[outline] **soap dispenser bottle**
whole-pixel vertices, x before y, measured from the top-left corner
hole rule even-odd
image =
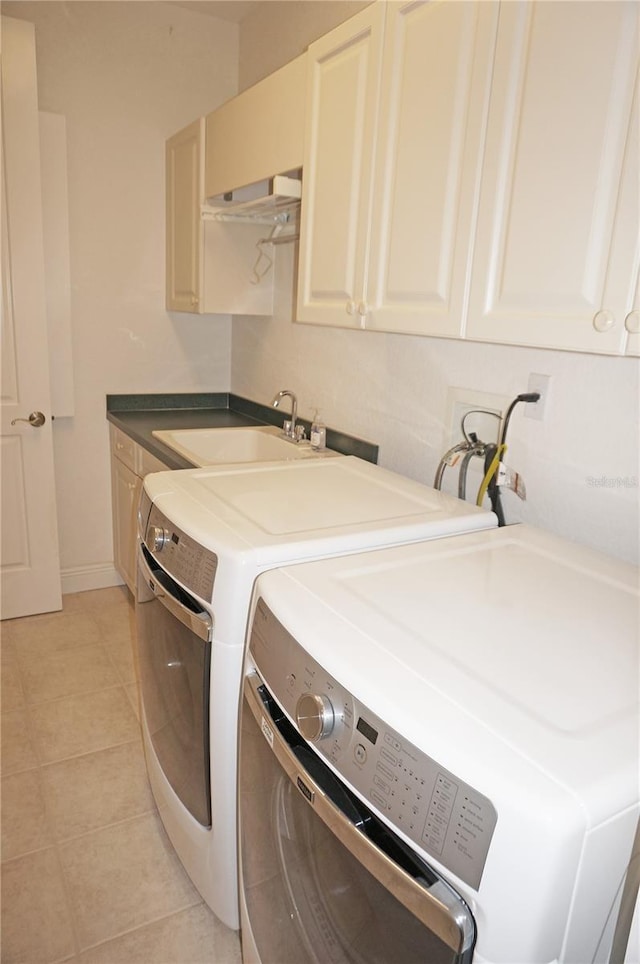
[[[326,446],[326,427],[319,417],[318,412],[316,411],[311,425],[310,434],[310,445],[313,450],[318,451],[323,450]]]

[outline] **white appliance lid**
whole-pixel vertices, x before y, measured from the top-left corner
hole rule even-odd
[[[638,798],[639,676],[639,607],[638,572],[632,567],[524,525],[520,525],[293,566],[260,576],[257,588],[293,636],[334,677],[389,724],[421,747],[429,734],[429,752],[438,757],[433,745],[441,745],[448,765],[455,770],[455,758],[468,769],[470,744],[481,757],[488,746],[497,761],[501,746],[584,800],[587,796],[595,812],[606,812],[615,800],[626,806]],[[493,765],[485,754],[479,771]]]
[[[217,551],[284,547],[325,540],[339,550],[342,544],[366,547],[380,544],[380,532],[385,531],[384,542],[394,541],[392,533],[399,530],[398,540],[429,538],[447,534],[496,526],[496,519],[492,513],[354,457],[324,461],[251,464],[222,468],[211,467],[152,475],[145,480],[145,487],[151,499],[171,520],[204,545]],[[324,551],[333,551],[328,544]]]

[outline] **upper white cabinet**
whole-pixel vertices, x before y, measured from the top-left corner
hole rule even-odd
[[[307,136],[305,154],[297,319],[301,321],[443,335],[460,333],[466,266],[479,161],[482,121],[486,111],[498,9],[497,3],[452,3],[431,1],[373,5],[310,47]]]
[[[569,2],[502,3],[473,259],[466,336],[489,341],[611,353],[625,352],[634,277],[637,281],[639,220],[637,179],[640,167],[637,132],[630,131],[633,95],[638,69],[638,3],[603,1],[587,5]]]
[[[166,303],[169,310],[199,312],[201,297],[202,245],[200,214],[201,193],[200,186],[204,147],[202,128],[203,122],[200,118],[167,141],[166,148]]]
[[[200,118],[169,139],[166,145],[166,305],[169,310],[197,313],[269,315],[273,311],[273,273],[261,278],[255,270],[260,253],[256,245],[270,230],[264,224],[223,222],[203,219],[201,211],[204,200],[205,118]]]
[[[639,8],[637,2],[597,0],[587,6],[572,2],[418,2],[376,3],[310,47],[297,310],[297,321],[605,353],[637,353],[639,235],[637,102],[632,104],[639,63]]]
[[[456,335],[461,329],[466,269],[484,114],[486,110],[498,11],[496,3],[411,2],[373,5],[309,48],[308,110],[303,192],[297,320],[423,334]]]
[[[306,54],[303,54],[206,116],[205,194],[208,199],[274,176],[301,168],[303,160],[305,98],[306,88]]]
[[[384,4],[374,4],[311,45],[308,52],[307,107],[297,304],[297,320],[332,325],[361,326],[364,307],[375,142],[383,42]]]
[[[631,117],[631,123],[625,154],[619,199],[614,228],[612,249],[605,286],[604,305],[621,305],[624,316],[624,344],[627,355],[640,355],[640,229],[639,225],[640,201],[640,78],[637,78]],[[611,310],[618,335],[621,314],[615,315]]]
[[[166,191],[167,231],[166,304],[170,310],[200,313],[267,315],[273,312],[273,272],[268,268],[273,249],[261,247],[277,224],[283,223],[280,209],[263,210],[241,217],[228,201],[234,192],[282,174],[300,171],[303,161],[306,53],[170,138],[166,146]]]
[[[369,259],[365,307],[365,326],[377,329],[449,336],[461,333],[468,251],[479,168],[481,140],[489,95],[492,60],[498,16],[498,4],[489,0],[478,4],[441,2],[389,4],[387,9]]]

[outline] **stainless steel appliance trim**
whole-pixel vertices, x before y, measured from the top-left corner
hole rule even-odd
[[[618,917],[615,928],[609,962],[609,964],[624,964],[630,935],[631,928],[640,888],[640,819],[636,831],[629,864],[625,878]]]
[[[429,887],[422,886],[363,835],[327,796],[322,789],[307,773],[270,720],[269,731],[274,736],[267,741],[283,770],[334,835],[361,865],[376,877],[385,888],[411,913],[454,952],[461,955],[469,952],[475,941],[475,926],[470,911],[456,893],[441,879]],[[243,689],[245,698],[259,727],[264,732],[261,721],[267,711],[258,691],[262,683],[256,672],[244,678]]]
[[[147,586],[153,594],[169,612],[199,638],[207,642],[211,641],[212,635],[212,620],[206,613],[198,614],[192,612],[175,598],[164,586],[160,584],[148,565],[144,557],[141,544],[139,548],[139,560],[140,570]]]

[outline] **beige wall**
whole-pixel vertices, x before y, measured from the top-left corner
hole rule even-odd
[[[369,4],[371,0],[264,0],[242,21],[240,36],[239,89],[244,90],[297,56],[305,50],[310,43]]]
[[[2,2],[2,14],[35,22],[40,109],[66,116],[69,190],[71,300],[76,416],[55,420],[54,435],[62,576],[80,572],[94,572],[97,579],[112,566],[110,481],[105,397],[107,393],[228,390],[230,375],[230,319],[171,315],[164,309],[164,142],[170,134],[237,93],[238,26],[165,4],[152,2]]]
[[[451,442],[450,392],[459,388],[512,398],[527,389],[530,372],[551,375],[551,388],[543,422],[525,418],[520,405],[511,419],[507,462],[524,476],[529,500],[523,503],[511,492],[503,498],[507,521],[528,521],[561,535],[631,561],[639,560],[638,480],[639,472],[639,360],[368,332],[340,330],[294,324],[295,253],[290,246],[277,248],[276,270],[278,297],[274,318],[263,320],[235,319],[233,324],[232,387],[235,392],[268,404],[275,391],[285,387],[297,392],[300,414],[308,418],[318,408],[329,425],[380,443],[380,464],[431,485],[438,461]],[[289,11],[286,28],[271,31],[268,44],[258,44],[253,18],[241,26],[241,62],[257,77],[278,64],[281,49],[283,63],[295,47],[294,29],[299,30],[301,46],[308,41],[304,15],[316,5],[303,2],[265,3],[258,12],[262,19],[270,7],[281,6]]]

